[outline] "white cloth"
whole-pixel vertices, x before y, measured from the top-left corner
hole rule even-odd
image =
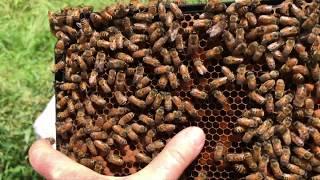
[[[36,120],[33,126],[35,132],[38,138],[46,138],[50,137],[55,139],[56,141],[56,129],[55,125],[56,121],[56,113],[55,96],[53,96],[48,104],[44,110]],[[56,147],[56,143],[52,146],[55,148]]]

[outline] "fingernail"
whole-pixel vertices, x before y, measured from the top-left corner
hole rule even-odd
[[[50,145],[53,145],[55,143],[55,139],[52,137],[48,137],[43,139],[50,143]]]

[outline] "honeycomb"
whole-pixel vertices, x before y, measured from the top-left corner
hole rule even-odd
[[[233,168],[227,163],[223,161],[214,161],[214,150],[218,142],[222,143],[226,148],[229,153],[239,153],[247,151],[247,145],[241,141],[241,137],[237,134],[233,133],[233,128],[236,127],[237,119],[242,117],[244,111],[254,107],[260,107],[248,99],[249,89],[245,86],[236,85],[236,83],[229,83],[219,88],[227,98],[230,105],[230,109],[226,109],[211,95],[206,101],[193,101],[194,99],[189,92],[194,88],[208,92],[210,91],[209,83],[216,78],[224,77],[221,68],[224,64],[221,60],[207,60],[204,53],[206,51],[220,45],[224,46],[221,41],[212,39],[208,42],[207,34],[200,30],[198,34],[199,35],[200,45],[199,55],[205,66],[209,71],[202,76],[198,74],[193,65],[192,58],[187,52],[187,47],[185,47],[183,52],[179,53],[182,63],[187,66],[192,80],[188,83],[182,83],[177,89],[171,90],[167,88],[166,91],[170,91],[172,96],[178,96],[184,101],[191,101],[197,110],[198,117],[189,119],[188,123],[179,125],[172,134],[160,134],[158,139],[167,141],[174,135],[186,127],[191,126],[197,126],[203,129],[206,135],[205,145],[199,156],[185,171],[180,179],[232,179],[243,176],[235,172]],[[127,146],[111,151],[115,154],[121,156],[126,163],[120,168],[111,164],[103,170],[103,174],[118,176],[126,176],[134,173],[146,166],[146,163],[135,162],[134,154],[138,152],[143,151],[144,145],[140,143],[136,144],[129,141]],[[183,34],[183,40],[187,43],[188,36],[188,32],[192,31],[194,20],[198,20],[204,5],[195,5],[193,6],[180,6],[184,13],[184,17],[181,21],[181,27],[178,32]],[[267,65],[260,61],[254,65],[244,61],[247,70],[254,72],[256,77],[270,71]],[[97,114],[108,114],[110,109],[119,107],[113,93],[104,96],[107,102],[104,108],[97,109]],[[157,88],[158,76],[154,75],[152,69],[145,68],[145,72],[151,80],[150,88]],[[63,151],[67,149],[66,144],[66,138],[59,135],[57,139],[58,150]],[[123,92],[128,97],[134,94],[136,88],[132,82],[127,81],[129,89]],[[63,74],[56,73],[56,81],[64,81]],[[143,114],[150,114],[155,113],[151,110],[144,110]],[[134,112],[142,111],[130,105],[129,106]],[[236,73],[236,66],[228,66],[232,71]],[[285,87],[287,92],[294,90],[289,86]],[[320,108],[320,104],[316,104],[315,109]],[[181,79],[180,73],[177,79]]]

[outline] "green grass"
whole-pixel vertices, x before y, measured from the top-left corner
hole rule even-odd
[[[52,84],[53,80],[51,69],[53,62],[53,48],[55,41],[49,30],[47,15],[48,10],[58,10],[66,6],[93,5],[96,9],[100,9],[113,1],[97,0],[58,0],[54,1],[40,0],[0,0],[0,99],[0,179],[36,179],[38,176],[32,169],[28,163],[27,154],[28,149],[35,138],[33,132],[32,125],[37,116],[39,115],[53,94]],[[196,0],[192,0],[188,2],[197,2]]]

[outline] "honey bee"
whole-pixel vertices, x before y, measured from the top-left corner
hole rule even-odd
[[[143,43],[147,41],[148,40],[148,36],[144,34],[133,34],[132,36],[131,34],[129,41],[134,44],[141,43]]]
[[[122,159],[118,156],[110,152],[107,157],[108,158],[106,158],[108,162],[117,166],[122,166],[124,163],[123,159]]]
[[[74,90],[78,88],[78,85],[74,83],[61,83],[63,84],[59,85],[59,88],[64,91]]]
[[[141,78],[139,82],[138,82],[136,87],[138,88],[136,89],[140,89],[147,86],[151,81],[151,79],[149,77],[145,76],[142,78]]]
[[[172,97],[170,93],[165,93],[164,96],[164,109],[167,111],[171,111],[172,109]],[[159,110],[161,108],[160,106]]]
[[[144,126],[137,123],[133,123],[132,125],[131,123],[131,127],[133,131],[139,134],[147,132],[147,128]]]
[[[159,17],[161,21],[165,21],[166,13],[166,8],[163,2],[159,2],[158,7],[158,11]]]
[[[285,145],[290,145],[292,141],[291,136],[291,132],[288,128],[282,135],[282,138]]]
[[[309,139],[309,130],[307,126],[306,126],[302,123],[298,121],[295,121],[293,124],[293,125],[297,131],[299,135],[299,136],[302,140],[306,140]]]
[[[251,153],[250,152],[246,152],[245,154],[244,152],[245,160],[245,161],[249,168],[250,169],[254,171],[257,170],[258,167],[256,162],[255,162]]]
[[[128,102],[132,104],[141,109],[145,109],[146,107],[146,103],[142,100],[141,100],[136,97],[132,95],[128,98]]]
[[[299,146],[303,147],[304,145],[304,141],[297,135],[293,132],[290,132],[291,136],[291,141],[298,146]]]
[[[175,41],[176,45],[176,48],[178,52],[182,52],[183,51],[185,46],[184,43],[182,34],[178,34],[176,37]]]
[[[241,162],[245,160],[245,154],[243,153],[230,153],[225,155],[227,156],[225,157],[228,162]]]
[[[246,180],[262,180],[264,177],[262,173],[261,172],[258,172],[250,174],[245,177]]]
[[[144,67],[140,65],[137,67],[136,66],[136,70],[133,76],[132,82],[135,84],[140,81],[143,77],[144,71]]]
[[[135,96],[139,98],[142,98],[149,94],[151,91],[152,90],[150,86],[148,86],[143,88],[142,88],[138,90],[135,92]]]
[[[268,80],[266,81],[262,84],[261,85],[258,90],[258,91],[260,94],[264,94],[271,90],[275,85],[275,80],[271,79],[272,80]]]
[[[271,140],[275,154],[279,157],[282,155],[283,151],[282,144],[281,145],[281,140],[277,138],[273,137],[275,138],[272,138]]]
[[[177,77],[173,72],[169,72],[167,76],[171,87],[173,89],[179,88],[178,87],[180,83],[178,81]]]
[[[102,151],[103,152],[104,152],[108,153],[110,150],[110,149],[109,145],[105,143],[100,140],[94,140],[93,142],[96,148]]]
[[[141,12],[137,13],[133,15],[133,19],[135,19],[137,21],[146,22],[150,22],[154,19],[154,15],[150,13],[146,12]]]
[[[171,57],[169,51],[165,48],[161,48],[160,52],[160,56],[161,55],[163,59],[163,63],[167,65],[170,64],[171,64]]]
[[[65,104],[66,106],[69,99],[68,96],[64,96],[60,98],[57,102],[57,109],[63,109],[61,108],[65,107]]]
[[[95,166],[96,162],[96,160],[88,158],[81,158],[79,162],[81,164],[87,167],[92,168]]]
[[[154,120],[155,120],[155,124],[159,124],[163,121],[164,117],[164,114],[165,112],[163,107],[161,107],[157,109],[155,113]]]
[[[130,140],[134,141],[138,141],[139,139],[139,137],[131,127],[132,126],[128,126],[126,129],[127,135]]]
[[[128,135],[127,134],[126,130],[119,125],[113,125],[112,128],[113,131],[117,134],[124,138]]]
[[[126,125],[128,122],[132,121],[133,117],[134,119],[135,114],[132,112],[130,112],[126,114],[120,118],[118,124],[122,126]]]
[[[295,147],[294,146],[293,151],[297,156],[299,158],[307,160],[311,159],[313,156],[313,154],[307,150],[302,147]]]
[[[229,24],[230,28],[229,28],[231,32],[236,32],[236,31],[238,27],[239,16],[236,14],[231,14],[229,18]]]
[[[127,144],[127,140],[123,137],[118,134],[112,134],[112,136],[111,136],[114,141],[120,145],[123,146]],[[125,130],[124,131],[125,133]]]
[[[198,51],[199,46],[200,46],[199,42],[199,38],[198,34],[194,33],[193,33],[189,35],[188,40],[188,48],[187,50],[188,54],[192,54]]]
[[[272,158],[275,158],[276,157],[274,151],[272,144],[268,141],[264,141],[263,144],[263,149],[268,156]]]
[[[292,93],[289,93],[285,95],[279,99],[279,100],[275,102],[275,106],[278,108],[279,108],[283,107],[292,102],[292,101],[294,97]]]
[[[214,160],[217,161],[222,160],[224,156],[225,152],[224,145],[221,143],[217,143],[216,148],[215,146],[214,156]]]
[[[270,162],[270,167],[272,171],[274,176],[279,179],[283,176],[283,173],[280,167],[280,166],[279,162],[275,159],[271,159]]]
[[[265,104],[266,100],[266,98],[265,98],[259,94],[255,91],[253,91],[248,94],[249,99],[250,99],[257,103],[261,105]]]
[[[187,82],[191,80],[190,74],[188,69],[186,65],[182,64],[181,64],[179,69],[179,73],[180,73],[182,78],[184,82]]]
[[[229,51],[232,51],[234,48],[236,44],[236,40],[232,33],[227,30],[224,30],[223,35],[223,39],[226,46]]]
[[[92,132],[90,133],[90,137],[94,140],[100,140],[107,139],[108,138],[108,134],[106,132],[102,131],[98,132]]]
[[[108,81],[102,78],[101,77],[98,81],[98,83],[103,92],[107,94],[110,93],[111,93],[111,89],[108,84],[107,82]]]
[[[275,133],[275,126],[270,127],[262,136],[259,137],[263,140],[267,140],[271,138]]]
[[[121,71],[117,73],[116,77],[115,86],[115,90],[124,91],[128,88],[128,87],[126,83],[126,73],[125,73],[122,71]]]
[[[318,146],[312,146],[311,149],[315,156],[319,158],[320,156],[320,147]]]
[[[250,128],[255,127],[259,126],[258,125],[258,122],[252,119],[246,118],[239,118],[238,117],[237,122],[240,126],[248,127],[252,127]]]
[[[320,135],[319,131],[315,128],[311,127],[310,126],[308,130],[309,132],[311,137],[312,137],[315,144],[318,145],[320,144]]]
[[[242,164],[235,164],[234,167],[237,172],[241,174],[246,174],[247,172],[247,171],[246,167]]]
[[[246,74],[246,76],[248,87],[251,91],[252,90],[256,89],[257,84],[256,83],[256,78],[253,72],[252,71],[248,71]]]
[[[252,146],[252,156],[254,160],[254,161],[259,162],[262,157],[261,156],[261,143],[257,142]]]
[[[170,3],[169,5],[170,9],[174,15],[177,19],[182,19],[183,18],[183,14],[181,10],[178,6],[178,5],[174,3]]]
[[[168,113],[165,117],[165,121],[167,122],[171,122],[175,120],[176,119],[178,119],[183,115],[181,111],[177,110],[179,111],[175,111]]]
[[[207,68],[203,65],[203,63],[199,58],[195,58],[194,60],[193,58],[193,62],[194,66],[199,74],[202,75],[203,75],[208,72]]]
[[[125,53],[121,52],[118,53],[114,56],[118,59],[122,60],[127,63],[132,63],[133,62],[133,58],[129,55]]]
[[[197,111],[191,102],[187,101],[185,101],[183,106],[184,106],[185,111],[191,116],[193,117],[197,117]],[[178,109],[179,109],[179,108],[177,105]]]
[[[152,106],[153,109],[157,109],[161,106],[162,102],[164,99],[164,95],[161,91],[160,93],[156,93],[158,94],[156,95],[154,100]]]
[[[171,49],[169,52],[171,57],[171,59],[173,63],[173,64],[175,67],[179,67],[182,63],[178,53],[175,49]]]
[[[95,95],[91,95],[90,98],[91,101],[95,104],[99,106],[102,106],[106,104],[106,102],[102,97]]]
[[[166,35],[164,36],[159,38],[153,45],[152,50],[153,52],[157,52],[161,50],[166,42],[168,41],[169,37],[170,36]]]
[[[158,141],[155,141],[151,143],[146,146],[146,150],[149,152],[152,152],[157,151],[162,149],[165,145],[161,140],[156,140]]]
[[[210,28],[208,27],[212,25],[212,21],[209,19],[198,19],[194,21],[193,27],[199,29],[205,29]]]
[[[220,87],[221,86],[222,86],[227,83],[228,78],[226,77],[220,77],[222,78],[217,78],[213,80],[213,81],[209,83],[210,88],[212,89],[216,89]]]
[[[246,66],[244,64],[240,64],[237,69],[236,79],[236,83],[239,85],[243,85],[246,80],[245,73],[246,75]]]
[[[260,60],[266,50],[266,49],[263,45],[259,45],[253,55],[252,58],[253,61],[257,61]]]
[[[200,89],[194,88],[190,91],[191,96],[195,97],[195,98],[204,100],[208,98],[208,94],[203,91],[198,90]]]
[[[261,157],[261,158],[258,162],[258,166],[259,172],[263,173],[265,176],[267,173],[267,169],[269,162],[269,156],[267,154],[263,154]]]
[[[248,129],[245,133],[242,138],[242,141],[246,143],[249,143],[256,134],[256,130],[252,129]]]
[[[170,11],[169,11],[165,14],[165,18],[164,22],[165,20],[165,25],[168,27],[172,26],[174,17],[174,14]]]
[[[114,94],[116,100],[119,105],[125,105],[128,100],[126,96],[120,91],[115,91]]]
[[[178,110],[183,111],[185,107],[184,108],[185,105],[181,99],[179,98],[181,97],[176,96],[172,96],[172,100],[173,104],[177,107]]]
[[[93,103],[89,100],[87,98],[84,102],[85,108],[88,114],[92,115],[96,113],[96,111],[92,104]]]
[[[223,47],[221,46],[217,46],[209,50],[207,50],[205,54],[207,59],[212,59],[210,58],[219,59],[221,58],[221,54],[223,51]],[[231,59],[233,58],[231,57],[228,58],[230,59],[225,61],[228,61],[226,62],[236,61],[238,60],[232,60],[234,61],[230,60]]]
[[[218,22],[207,30],[206,33],[210,35],[209,36],[210,38],[214,38],[220,35],[220,33],[221,35],[226,26],[227,25],[225,21],[220,21]]]
[[[284,93],[285,88],[285,84],[283,79],[278,79],[275,86],[275,98],[278,99],[282,98],[285,92]]]
[[[71,131],[73,126],[72,121],[72,119],[68,118],[64,121],[64,122],[60,124],[61,123],[57,124],[59,123],[55,124],[57,125],[57,133],[61,135],[65,133],[66,132]]]
[[[273,113],[275,108],[274,107],[274,100],[272,94],[267,94],[265,98],[266,98],[266,112],[271,113],[269,114]]]
[[[129,109],[125,107],[119,107],[117,108],[111,108],[109,111],[108,116],[112,117],[115,116],[120,116],[125,114],[129,112]]]
[[[126,39],[125,39],[123,43],[123,44],[129,51],[134,52],[139,50],[139,46],[131,42],[130,40]]]
[[[147,164],[151,162],[152,160],[150,157],[145,154],[141,153],[137,153],[136,152],[135,157],[138,162],[142,162]]]
[[[173,72],[174,68],[172,66],[166,65],[160,65],[155,68],[154,69],[154,73],[157,74],[166,74],[170,72]]]
[[[228,64],[226,65],[241,64],[243,62],[243,58],[242,57],[228,56],[223,58],[223,63]]]
[[[305,102],[306,96],[307,94],[306,89],[304,85],[298,85],[297,89],[296,90],[295,96],[293,100],[293,104],[298,107],[303,107]]]
[[[147,96],[145,101],[146,103],[146,105],[150,105],[154,102],[156,95],[157,97],[158,91],[156,89],[152,89]]]
[[[169,132],[173,132],[175,130],[176,126],[177,125],[171,124],[161,124],[157,126],[157,131],[160,132],[167,132],[168,133]]]
[[[156,135],[156,131],[153,129],[149,129],[151,130],[148,130],[146,134],[145,139],[146,144],[151,144],[153,141],[153,139]]]
[[[302,23],[301,27],[306,30],[309,30],[313,28],[317,23],[319,18],[319,12],[314,12],[312,13],[311,13],[309,17]]]
[[[146,64],[151,66],[156,67],[160,66],[161,64],[159,60],[150,56],[147,56],[143,57],[143,62]]]
[[[257,19],[254,13],[250,12],[247,12],[245,15],[245,17],[248,21],[248,23],[251,27],[256,26],[257,23]]]
[[[152,52],[152,50],[150,49],[141,49],[136,51],[135,50],[132,54],[132,57],[135,58],[142,58],[146,56],[151,54]]]
[[[134,23],[132,27],[132,29],[136,32],[143,33],[147,31],[148,27],[146,23]]]
[[[98,152],[97,154],[97,150],[96,147],[91,139],[92,138],[87,138],[86,140],[86,144],[90,152],[93,156],[97,156]]]
[[[228,81],[233,82],[235,80],[235,76],[231,70],[227,67],[226,66],[222,66],[221,69],[222,73],[227,77]]]
[[[270,119],[265,120],[259,127],[258,127],[256,131],[257,131],[257,134],[261,136],[262,135],[269,129],[272,127],[273,121]]]
[[[140,119],[138,120],[149,126],[153,126],[155,124],[154,119],[151,118],[146,115],[142,114],[140,114],[138,119]]]

